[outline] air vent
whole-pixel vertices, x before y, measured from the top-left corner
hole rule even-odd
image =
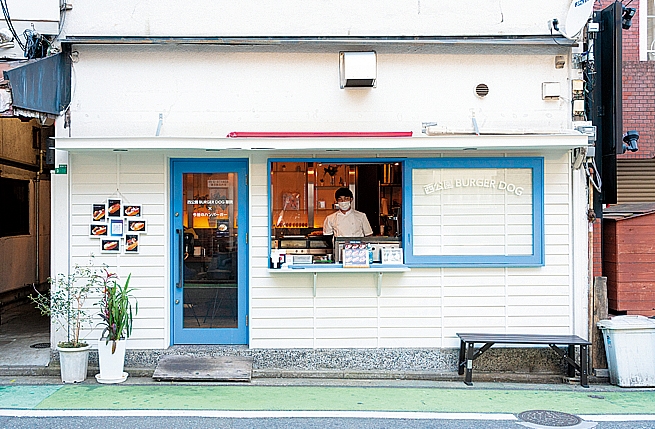
[[[376,52],[340,52],[340,88],[370,88],[376,86]]]
[[[489,88],[487,84],[482,83],[477,85],[475,90],[477,95],[482,98],[483,97],[485,97],[489,92]]]

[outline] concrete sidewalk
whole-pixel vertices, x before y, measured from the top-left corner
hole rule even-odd
[[[0,409],[9,410],[177,410],[188,411],[352,411],[436,413],[518,413],[529,410],[550,410],[579,415],[638,415],[655,417],[655,389],[620,388],[608,385],[597,385],[586,388],[570,384],[542,384],[479,382],[469,387],[460,382],[408,380],[253,379],[251,383],[206,383],[156,382],[150,378],[130,377],[125,383],[114,385],[100,385],[92,378],[78,385],[62,385],[57,377],[0,377]]]

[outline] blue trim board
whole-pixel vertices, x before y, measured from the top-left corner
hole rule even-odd
[[[544,224],[544,159],[540,157],[495,157],[473,158],[335,158],[310,158],[302,157],[296,158],[287,157],[268,159],[268,171],[270,176],[272,162],[304,162],[344,164],[375,164],[399,162],[403,165],[403,202],[402,209],[403,227],[402,246],[405,250],[405,265],[412,267],[522,267],[541,266],[545,265]],[[412,170],[422,168],[532,168],[533,185],[532,194],[532,235],[533,250],[531,255],[515,255],[509,256],[497,255],[458,255],[436,256],[414,256],[412,242]],[[268,232],[270,237],[272,233],[272,214],[269,209],[269,222]],[[271,202],[271,183],[269,179],[268,186],[269,206]]]
[[[245,240],[249,222],[248,197],[246,178],[248,171],[248,159],[210,159],[204,158],[192,159],[171,159],[170,164],[171,195],[170,232],[171,300],[170,304],[171,326],[171,344],[247,344],[248,334],[248,329],[245,325],[245,316],[248,309],[248,246]],[[182,328],[182,306],[174,304],[176,299],[182,300],[181,292],[175,286],[175,281],[179,278],[181,267],[179,261],[179,239],[176,233],[176,229],[182,229],[183,221],[181,216],[176,217],[175,213],[183,214],[182,187],[182,178],[184,173],[225,173],[235,171],[238,175],[238,198],[237,207],[239,230],[243,232],[238,235],[238,256],[239,260],[238,271],[238,328],[216,328],[212,329],[188,328]]]
[[[545,265],[544,224],[544,160],[540,157],[492,157],[490,158],[450,158],[416,159],[407,160],[403,173],[403,233],[405,253],[405,263],[411,267],[520,267],[541,266]],[[531,255],[473,255],[417,256],[413,254],[412,233],[412,173],[414,169],[427,169],[454,168],[464,169],[469,168],[512,168],[531,169],[533,178],[532,201],[532,240],[533,246]]]

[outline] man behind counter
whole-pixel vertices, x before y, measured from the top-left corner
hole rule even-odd
[[[340,209],[326,217],[323,227],[323,235],[332,235],[336,237],[356,237],[371,236],[373,232],[369,222],[365,214],[352,208],[353,193],[347,188],[338,188],[335,193],[335,198]]]

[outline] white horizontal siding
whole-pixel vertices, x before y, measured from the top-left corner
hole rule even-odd
[[[523,255],[532,253],[532,239],[531,172],[526,169],[471,169],[430,168],[413,170],[413,209],[412,218],[415,255]],[[523,190],[522,196],[515,195],[501,188],[501,182]],[[480,188],[485,189],[481,194]]]
[[[138,302],[138,312],[134,318],[134,328],[132,336],[128,341],[128,347],[137,349],[164,348],[168,345],[169,306],[168,301],[168,239],[166,213],[168,205],[165,160],[163,153],[152,152],[144,153],[87,152],[71,154],[69,159],[70,197],[71,264],[87,265],[91,254],[96,268],[106,264],[111,272],[117,272],[122,283],[131,274],[130,286],[134,289],[134,295]],[[105,202],[109,198],[120,198],[126,203],[142,205],[142,216],[148,223],[147,233],[140,236],[140,253],[135,255],[110,255],[100,253],[99,239],[89,238],[92,204]],[[100,329],[95,327],[84,331],[84,336],[90,339],[100,337]],[[96,313],[98,307],[91,307]]]
[[[571,288],[570,206],[568,156],[546,157],[545,201],[545,231],[546,266],[532,268],[416,268],[404,273],[385,273],[382,277],[381,295],[377,296],[377,273],[318,273],[315,297],[313,295],[313,274],[273,272],[268,271],[269,219],[267,157],[262,153],[253,153],[249,172],[249,343],[252,348],[389,347],[458,347],[457,331],[570,333],[572,329]],[[130,341],[129,348],[163,348],[169,344],[170,306],[168,288],[169,261],[167,221],[168,199],[167,158],[162,154],[104,154],[72,154],[70,163],[71,195],[71,253],[73,263],[85,263],[91,253],[96,252],[96,265],[106,263],[124,278],[131,272],[140,310],[135,320],[134,334]],[[144,215],[150,223],[148,233],[142,237],[141,254],[128,256],[98,254],[96,242],[88,237],[91,204],[101,202],[114,195],[118,189],[126,201],[143,204]],[[143,188],[138,179],[139,168],[144,172],[147,183]],[[97,329],[87,333],[91,339],[100,335]],[[97,175],[103,175],[106,181],[97,180]]]
[[[316,297],[312,296],[313,275],[309,273],[271,273],[263,267],[251,269],[251,348],[298,347],[456,347],[460,344],[455,333],[464,331],[570,333],[572,329],[570,219],[571,210],[568,155],[558,155],[545,158],[545,242],[546,266],[533,268],[417,268],[405,273],[384,273],[382,279],[381,295],[377,296],[377,276],[371,273],[318,273]],[[252,199],[262,202],[251,212],[251,219],[268,230],[268,202],[266,194]],[[255,189],[265,193],[268,176],[264,166],[253,161],[253,180],[263,180]],[[268,255],[268,241],[259,241],[251,249],[251,254]],[[275,318],[294,318],[290,327]],[[487,241],[481,228],[478,243]],[[294,292],[303,299],[293,299]],[[427,213],[444,213],[437,209]],[[517,220],[525,215],[517,212]]]

